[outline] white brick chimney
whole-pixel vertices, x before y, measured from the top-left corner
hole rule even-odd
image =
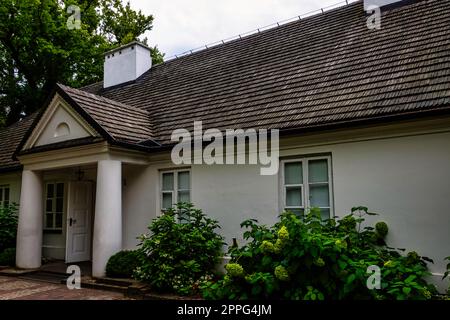
[[[138,42],[133,42],[105,53],[104,72],[104,88],[106,88],[136,80],[140,76],[151,68],[152,64],[152,61],[150,53],[150,48]]]
[[[364,9],[367,10],[368,10],[370,6],[376,6],[381,8],[381,7],[392,4],[397,2],[401,2],[403,0],[364,0]]]

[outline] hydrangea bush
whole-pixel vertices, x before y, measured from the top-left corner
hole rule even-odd
[[[353,209],[351,214],[341,219],[330,219],[322,222],[319,209],[312,209],[304,218],[288,212],[282,213],[280,222],[269,228],[260,224],[255,220],[247,220],[240,225],[248,229],[244,234],[247,244],[239,248],[232,248],[229,253],[232,259],[226,267],[226,275],[219,280],[211,281],[202,287],[204,297],[208,299],[301,299],[305,300],[344,299],[430,299],[436,292],[434,286],[428,284],[424,278],[430,274],[427,269],[427,264],[430,260],[415,253],[401,254],[401,249],[396,250],[386,246],[384,239],[388,232],[387,224],[383,222],[377,224],[375,228],[363,227],[364,215],[372,215],[365,206]],[[367,269],[371,266],[377,266],[381,272],[381,289],[369,289],[367,284],[370,274]]]

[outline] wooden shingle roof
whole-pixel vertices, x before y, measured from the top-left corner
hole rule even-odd
[[[0,131],[0,172],[16,170],[22,168],[18,160],[13,158],[13,155],[23,138],[26,132],[27,132],[34,121],[38,113],[36,112],[31,115],[16,123]]]
[[[202,120],[204,128],[254,128],[303,129],[340,123],[347,123],[446,108],[450,108],[450,0],[424,0],[406,4],[383,12],[381,19],[381,30],[368,30],[367,18],[361,1],[254,35],[155,66],[134,83],[109,90],[102,90],[99,83],[84,90],[146,110],[150,113],[155,140],[168,144],[172,130],[180,128],[192,128],[194,120]]]
[[[146,110],[124,104],[104,97],[68,87],[62,85],[58,85],[62,90],[98,124],[115,140],[130,143],[140,143],[152,139],[152,127],[149,114]]]
[[[192,129],[193,121],[203,121],[203,129],[212,128],[224,129],[233,128],[276,128],[285,131],[319,129],[333,126],[399,119],[403,116],[415,117],[441,113],[450,114],[450,0],[408,0],[401,5],[382,12],[380,31],[367,28],[367,17],[361,1],[220,45],[155,66],[134,82],[104,90],[101,82],[77,90],[62,86],[59,87],[115,140],[144,146],[146,141],[156,141],[161,144],[169,144],[172,131],[181,128]]]

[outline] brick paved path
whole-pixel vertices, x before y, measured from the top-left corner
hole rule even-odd
[[[0,276],[0,300],[123,300],[126,298],[120,293],[90,289],[70,290],[63,284],[54,284],[31,280],[26,280],[14,277],[8,277]]]

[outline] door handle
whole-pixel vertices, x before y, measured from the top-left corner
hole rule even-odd
[[[70,218],[69,221],[69,226],[71,226],[76,223],[76,219],[74,219]]]

